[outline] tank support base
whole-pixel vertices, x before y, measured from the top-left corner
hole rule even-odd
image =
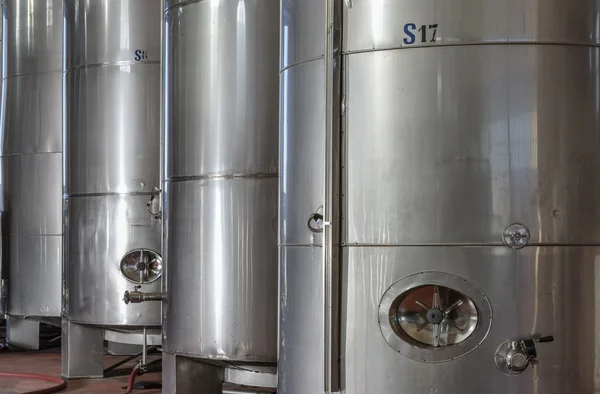
[[[76,324],[63,318],[62,327],[62,344],[61,361],[62,369],[61,373],[63,377],[68,379],[81,378],[102,378],[104,366],[104,329]]]
[[[208,364],[192,359],[163,352],[163,394],[194,394],[198,393],[207,394],[223,394],[224,368]]]
[[[40,324],[39,321],[30,320],[11,316],[7,316],[7,341],[9,345],[13,345],[15,348],[23,350],[39,350],[39,344],[40,346],[39,338],[40,334],[39,329]]]
[[[137,354],[141,353],[143,348],[142,345],[113,342],[108,341],[108,354],[116,356],[128,356]]]

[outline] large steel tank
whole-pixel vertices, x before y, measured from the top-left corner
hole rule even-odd
[[[174,363],[183,356],[216,362],[218,366],[256,363],[271,364],[276,362],[277,346],[277,234],[278,80],[279,4],[277,0],[194,2],[166,1],[165,24],[165,197],[164,201],[165,267],[166,271],[163,333],[166,337],[163,349]],[[165,366],[165,392],[184,392],[182,382],[176,382],[175,370]],[[221,386],[220,373],[207,371],[208,375],[215,377]]]
[[[282,0],[280,241],[281,245],[280,292],[279,394],[299,394],[343,390],[348,394],[431,393],[547,393],[596,393],[598,278],[595,274],[600,260],[600,155],[599,1],[590,0],[414,1],[404,0],[300,1]]]
[[[22,348],[35,349],[39,346],[39,320],[59,324],[61,300],[62,242],[62,107],[61,103],[62,79],[62,0],[43,1],[6,0],[2,2],[3,14],[3,65],[1,163],[2,170],[3,238],[2,252],[3,256],[2,291],[7,297],[8,330],[9,342]]]
[[[159,292],[161,285],[161,221],[152,203],[160,186],[160,44],[161,0],[65,0],[65,56],[64,60],[65,86],[64,226],[65,236],[64,322],[63,375],[70,377],[102,375],[101,355],[95,349],[101,348],[102,330],[126,330],[161,325],[160,303],[125,305],[122,301],[124,292],[138,286],[141,291]],[[80,343],[92,343],[83,354]]]

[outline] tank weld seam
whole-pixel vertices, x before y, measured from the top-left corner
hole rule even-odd
[[[147,64],[156,65],[161,63],[160,60],[146,61],[135,61],[125,61],[105,62],[89,64],[81,65],[82,66],[72,67],[65,70],[64,69],[64,73],[67,73],[84,69],[92,68],[111,67],[115,66],[138,65],[143,65]]]
[[[276,363],[276,361],[263,361],[263,357],[259,356],[249,357],[243,360],[238,359],[227,356],[208,354],[205,352],[186,352],[177,350],[175,347],[164,345],[163,348],[163,352],[171,354],[175,354],[196,359],[201,358],[203,363],[210,364],[218,366],[225,366],[225,363],[240,363],[238,364],[247,363],[251,363],[271,365]],[[199,353],[206,353],[200,357]]]
[[[45,74],[58,73],[62,73],[62,67],[61,69],[31,72],[20,73],[18,74],[9,75],[3,78],[3,82],[9,79],[17,77],[38,75]]]
[[[264,173],[258,172],[260,173],[238,174],[217,174],[211,175],[189,176],[180,176],[169,178],[165,182],[175,183],[179,182],[194,181],[203,181],[226,180],[249,179],[269,179],[278,178],[278,173]]]
[[[316,57],[304,60],[294,63],[288,65],[282,68],[281,68],[279,73],[281,74],[291,68],[300,65],[324,59],[324,55],[321,55]]]
[[[60,151],[54,151],[50,152],[38,152],[18,153],[8,153],[0,154],[0,158],[2,157],[23,156],[29,156],[46,155],[50,155],[61,154],[64,152]]]
[[[1,235],[11,236],[15,236],[44,237],[61,237],[64,235],[61,233],[45,233],[41,234],[37,233],[29,233],[9,232],[5,234],[0,234]]]
[[[297,243],[299,244],[293,243],[279,243],[278,246],[281,247],[294,247],[313,248],[321,248],[322,246],[322,244],[307,244]]]
[[[208,1],[209,0],[185,0],[187,1],[182,1],[176,4],[174,4],[168,7],[166,7],[164,12],[167,13],[172,9],[176,8],[180,8],[191,5],[197,3]]]
[[[151,190],[147,192],[106,192],[84,193],[66,193],[62,196],[65,198],[86,197],[92,197],[115,196],[150,196],[154,194]]]
[[[390,247],[503,247],[509,249],[503,242],[497,243],[491,242],[489,243],[407,243],[403,244],[397,243],[379,243],[375,244],[365,243],[342,243],[342,247],[373,247],[377,248]],[[600,246],[600,243],[538,243],[530,242],[524,249],[530,247],[596,247]]]
[[[590,47],[595,48],[600,47],[600,43],[589,43],[561,42],[539,41],[491,41],[485,42],[474,42],[439,44],[408,46],[404,46],[400,45],[387,47],[351,50],[344,51],[342,54],[347,55],[361,54],[374,52],[393,51],[393,50],[426,48],[430,49],[435,48],[454,47],[477,46],[498,46],[521,45],[559,46]]]
[[[121,335],[119,334],[138,336],[143,334],[143,327],[147,327],[143,326],[141,327],[137,327],[137,329],[130,329],[128,330],[111,327],[110,329],[105,330],[105,338],[110,337],[113,335]],[[154,326],[147,326],[149,330],[148,335],[151,336],[161,336],[160,328],[160,324],[158,327]]]

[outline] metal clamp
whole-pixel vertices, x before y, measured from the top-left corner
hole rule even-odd
[[[324,221],[324,217],[322,213],[323,209],[322,204],[314,213],[310,214],[307,223],[308,230],[314,233],[322,233],[325,224]]]
[[[157,210],[153,210],[154,201],[158,195],[159,196],[162,192],[161,188],[155,187],[154,187],[151,193],[151,197],[150,198],[146,204],[146,208],[149,213],[156,219],[162,219],[162,209],[160,208]]]
[[[534,343],[547,343],[555,341],[553,336],[547,336],[535,339],[528,339],[505,342],[498,348],[495,357],[495,361],[498,368],[507,375],[514,375],[519,374],[526,370],[529,366],[534,366],[538,364],[537,356],[537,350]]]

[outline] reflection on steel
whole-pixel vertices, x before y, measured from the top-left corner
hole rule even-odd
[[[114,330],[108,329],[104,331],[104,341],[126,344],[130,344],[143,345],[144,329],[130,330]],[[146,337],[148,346],[159,346],[162,342],[162,337],[160,328],[153,329],[149,328]]]
[[[159,153],[160,17],[160,0],[75,0],[66,2],[65,17],[65,90],[65,233],[67,249],[66,282],[68,296],[65,300],[65,315],[73,322],[89,324],[139,326],[160,325],[160,304],[147,303],[124,307],[121,300],[125,290],[132,287],[130,281],[142,282],[142,292],[160,292],[159,278],[162,267],[160,259],[161,238],[160,221],[146,211],[146,203],[160,184]],[[140,253],[144,255],[133,268],[128,253]]]
[[[125,305],[122,300],[125,291],[138,284],[137,290],[144,293],[160,293],[162,268],[161,251],[161,219],[147,208],[147,204],[160,188],[160,31],[161,17],[160,0],[69,0],[65,3],[64,120],[64,185],[65,288],[63,302],[64,336],[69,338],[63,352],[63,375],[71,378],[102,375],[101,360],[97,360],[98,353],[88,354],[74,344],[88,340],[96,345],[102,330],[113,327],[127,330],[161,325],[161,303],[138,303]]]
[[[164,199],[166,300],[163,304],[164,314],[165,352],[198,359],[222,360],[238,365],[258,362],[272,364],[277,361],[277,226],[278,86],[279,5],[277,0],[194,2],[167,0],[165,17],[165,176]],[[221,394],[221,381],[210,387]],[[210,370],[210,374],[223,373]]]
[[[172,0],[166,3],[166,83],[165,226],[166,294],[164,330],[166,334],[165,351],[190,357],[233,361],[273,363],[277,361],[277,233],[278,71],[277,67],[279,27],[278,0],[199,2],[190,3]]]
[[[62,0],[35,1],[17,0],[7,0],[3,2],[3,29],[2,56],[4,61],[1,127],[2,132],[1,157],[2,210],[6,212],[6,221],[3,225],[3,252],[6,258],[2,275],[8,288],[8,314],[13,316],[46,317],[60,317],[62,256],[62,139],[61,135],[62,113],[61,97],[62,85]]]
[[[600,6],[596,1],[576,0],[565,7],[564,0],[430,1],[394,0],[281,1],[280,170],[280,271],[279,394],[302,394],[336,387],[336,363],[340,360],[344,378],[339,384],[345,394],[408,392],[564,393],[597,391],[594,366],[597,356],[585,349],[599,340],[592,324],[572,324],[595,309],[595,268],[600,242],[600,119],[597,112],[600,107]],[[550,344],[540,347],[535,375],[526,368],[518,379],[504,374],[491,362],[497,348],[509,338],[529,338],[551,330],[563,346]],[[416,299],[431,311],[413,302],[393,306],[407,308],[396,327],[389,319],[394,301],[410,290],[427,292]],[[324,204],[324,234],[314,233],[315,223],[308,215]],[[442,299],[435,309],[433,301],[436,286]],[[458,307],[443,320],[444,308]]]

